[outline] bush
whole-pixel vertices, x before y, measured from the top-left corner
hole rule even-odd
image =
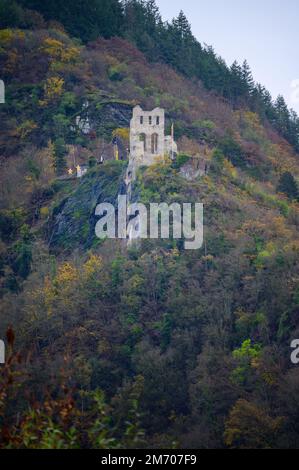
[[[190,160],[191,157],[189,155],[183,154],[179,154],[176,158],[172,165],[174,169],[179,169]]]
[[[111,81],[121,81],[125,78],[125,74],[126,70],[125,66],[121,64],[118,65],[112,66],[111,66],[108,71],[108,76]]]

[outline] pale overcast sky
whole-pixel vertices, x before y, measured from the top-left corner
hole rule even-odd
[[[283,94],[289,105],[299,113],[299,0],[167,0],[156,0],[164,20],[171,20],[182,9],[191,23],[193,33],[200,42],[212,45],[217,53],[222,56],[229,65],[236,59],[241,63],[246,58],[252,69],[255,80],[266,86],[274,98],[279,94]]]

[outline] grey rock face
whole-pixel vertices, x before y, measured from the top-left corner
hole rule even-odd
[[[106,103],[100,103],[97,107],[91,106],[87,111],[88,118],[92,129],[96,129],[99,134],[110,139],[112,131],[116,128],[129,127],[132,113],[132,106],[123,103],[113,102],[108,102]]]
[[[73,194],[65,199],[57,206],[53,212],[50,228],[49,244],[52,251],[66,250],[70,251],[77,247],[87,249],[94,245],[98,240],[95,235],[95,226],[98,219],[95,215],[95,209],[97,205],[102,202],[110,202],[117,208],[117,198],[119,194],[125,194],[126,189],[123,180],[123,176],[124,166],[122,162],[109,162],[99,168],[91,170],[82,178]]]

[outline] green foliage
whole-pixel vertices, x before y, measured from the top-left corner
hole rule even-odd
[[[176,158],[172,165],[174,169],[179,169],[184,165],[190,160],[190,156],[188,155],[182,154],[178,154]]]
[[[232,379],[239,383],[244,384],[248,378],[249,373],[251,368],[259,358],[261,354],[261,345],[259,344],[252,345],[251,340],[252,339],[248,339],[244,341],[239,349],[235,349],[232,354],[238,365],[234,370],[232,375]]]
[[[13,245],[12,260],[12,266],[14,273],[24,279],[26,279],[30,273],[32,261],[32,237],[30,233],[30,228],[27,224],[23,224],[20,230],[20,234],[21,238]]]
[[[222,139],[222,140],[219,145],[219,150],[223,152],[224,156],[234,164],[232,165],[238,166],[242,168],[246,165],[246,162],[244,161],[244,157],[241,146],[236,141],[232,135],[228,134]]]
[[[192,124],[197,127],[206,129],[211,130],[215,129],[216,126],[214,122],[210,120],[198,120],[200,121],[196,121]]]
[[[224,164],[224,160],[225,158],[223,152],[219,149],[215,149],[212,155],[212,170],[217,174],[221,174]]]
[[[20,24],[22,16],[22,10],[20,6],[15,2],[10,0],[1,0],[0,3],[0,24],[2,29],[6,28],[13,27]]]
[[[60,137],[55,140],[54,145],[54,162],[55,168],[57,175],[60,175],[64,173],[66,168],[66,159],[65,161],[66,151],[65,143],[64,138]]]
[[[281,175],[277,188],[277,191],[283,193],[287,195],[289,199],[298,200],[299,196],[298,186],[296,181],[292,174],[290,172],[286,172]]]
[[[95,167],[97,162],[96,163],[96,158],[93,156],[92,155],[89,159],[88,163],[90,168],[94,168]]]
[[[119,65],[111,66],[108,71],[108,76],[110,80],[115,81],[122,81],[125,77],[126,72],[127,70],[125,65],[123,64],[117,64]]]
[[[14,239],[16,235],[18,230],[21,226],[24,220],[25,215],[23,209],[16,209],[11,211],[5,210],[0,211],[0,231],[1,241],[8,242]]]
[[[233,351],[233,357],[239,361],[242,362],[243,360],[247,361],[259,357],[261,349],[261,347],[259,344],[255,344],[253,347],[250,339],[246,339],[242,344],[240,348]]]
[[[80,1],[76,2],[57,0],[48,0],[46,3],[39,0],[19,0],[24,7],[36,10],[42,14],[46,20],[55,20],[60,22],[71,35],[81,38],[84,41],[96,40],[98,36],[111,37],[119,35],[122,16],[120,1],[116,0],[91,0],[86,4]]]

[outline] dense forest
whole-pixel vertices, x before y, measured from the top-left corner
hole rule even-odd
[[[187,19],[182,12],[170,23],[163,23],[154,0],[106,0],[76,1],[0,0],[0,78],[5,81],[6,103],[0,105],[0,338],[6,338],[7,363],[0,367],[0,448],[295,448],[299,446],[299,368],[291,363],[291,341],[299,336],[298,228],[299,224],[299,120],[280,95],[274,103],[268,90],[254,81],[248,64],[227,66],[211,47],[202,46],[194,37]],[[159,105],[166,109],[168,131],[173,122],[179,150],[178,158],[140,169],[132,192],[140,202],[204,202],[204,247],[199,250],[185,250],[181,240],[144,240],[127,248],[118,240],[98,240],[94,234],[94,208],[99,201],[115,201],[121,189],[127,162],[114,160],[110,142],[116,137],[127,148],[129,120],[136,103],[149,110]],[[209,162],[209,173],[186,180],[184,168],[193,169],[198,154]],[[82,179],[65,177],[75,158],[90,167]],[[89,124],[88,132],[83,131],[80,119]],[[96,164],[102,154],[108,157],[102,165]]]

